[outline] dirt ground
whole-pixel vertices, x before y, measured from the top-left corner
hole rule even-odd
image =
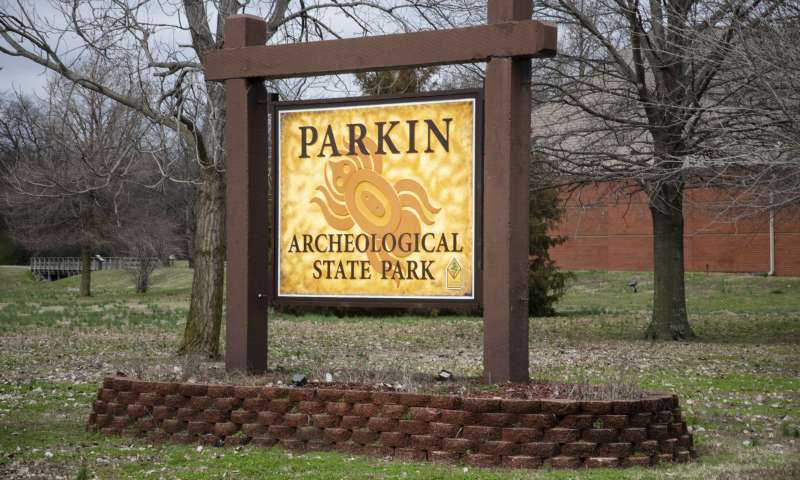
[[[276,449],[197,449],[191,446],[153,445],[128,439],[110,439],[83,431],[93,395],[102,377],[120,372],[135,378],[227,381],[242,384],[287,382],[296,371],[321,382],[329,372],[336,381],[364,383],[410,391],[435,389],[434,375],[445,368],[462,380],[481,375],[482,324],[479,318],[451,316],[421,317],[341,318],[311,315],[295,316],[274,313],[269,321],[269,377],[228,376],[221,363],[177,356],[175,352],[184,320],[188,288],[179,281],[187,272],[162,272],[150,294],[136,297],[121,278],[96,278],[97,295],[89,300],[77,300],[68,281],[45,285],[29,283],[21,272],[0,271],[0,478],[464,478],[719,478],[800,478],[800,280],[784,280],[779,284],[760,285],[761,278],[714,277],[727,291],[697,282],[710,291],[690,302],[691,322],[700,339],[692,342],[651,343],[640,339],[647,322],[646,291],[631,299],[631,306],[620,306],[625,277],[592,273],[579,275],[569,295],[560,303],[560,317],[531,319],[530,370],[532,379],[566,384],[604,384],[604,395],[623,396],[629,388],[678,393],[700,455],[696,463],[641,470],[560,473],[554,472],[464,471],[459,468],[381,461],[330,454],[293,455]],[[468,381],[447,387],[478,392],[483,388]],[[754,298],[749,307],[740,305],[745,294]],[[587,294],[597,297],[593,304],[586,301]]]

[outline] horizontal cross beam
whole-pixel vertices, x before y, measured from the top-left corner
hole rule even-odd
[[[251,46],[208,51],[205,61],[205,75],[207,80],[216,81],[238,78],[281,78],[418,67],[422,66],[479,62],[495,57],[547,57],[556,55],[557,29],[554,25],[532,20],[523,20],[472,27],[325,41],[266,46]]]

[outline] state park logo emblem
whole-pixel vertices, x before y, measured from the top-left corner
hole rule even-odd
[[[276,104],[275,119],[275,291],[276,301],[301,301],[305,299],[449,301],[475,300],[478,174],[478,94],[470,93],[438,97],[399,98],[380,101],[346,101],[317,104],[284,102]]]

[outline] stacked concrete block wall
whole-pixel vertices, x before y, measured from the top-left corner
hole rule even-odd
[[[488,467],[534,468],[544,465],[560,468],[648,466],[660,462],[688,462],[693,454],[693,443],[675,396],[657,395],[634,401],[523,400],[314,388],[238,386],[141,381],[115,377],[105,379],[98,392],[87,428],[109,435],[127,435],[157,441],[219,445],[238,445],[249,443],[264,446],[278,445],[291,450],[336,451],[409,460]]]

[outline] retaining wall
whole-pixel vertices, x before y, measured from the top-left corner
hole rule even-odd
[[[545,464],[557,468],[647,466],[659,462],[688,462],[694,450],[692,436],[688,433],[676,396],[658,395],[635,401],[585,401],[552,399],[530,400],[476,398],[422,394],[305,388],[216,385],[142,381],[113,377],[104,379],[88,422],[88,429],[106,434],[145,437],[150,440],[219,445],[238,445],[249,443],[265,446],[279,445],[291,450],[335,450],[349,453],[392,457],[408,460],[490,467],[534,468]]]

